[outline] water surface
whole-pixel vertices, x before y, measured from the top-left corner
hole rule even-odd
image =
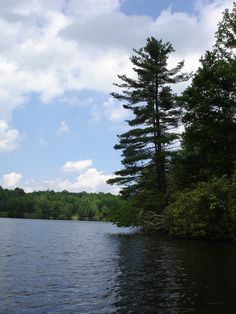
[[[236,313],[236,243],[173,240],[146,236],[135,232],[133,230],[118,228],[108,223],[60,221],[5,219],[0,219],[0,314],[23,313],[31,314],[54,313],[102,313],[106,314],[115,313]]]

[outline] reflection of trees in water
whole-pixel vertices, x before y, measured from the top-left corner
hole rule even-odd
[[[177,279],[179,267],[172,252],[172,247],[168,245],[169,241],[158,240],[154,238],[141,235],[124,235],[118,237],[119,245],[119,252],[118,269],[116,270],[119,274],[117,277],[118,296],[118,301],[114,304],[117,308],[116,313],[158,313],[168,313],[168,308],[173,313],[178,313],[177,309],[182,287],[178,284]]]
[[[116,288],[117,300],[114,305],[117,309],[115,313],[209,313],[231,313],[234,308],[235,304],[234,296],[236,295],[234,266],[236,261],[236,254],[231,250],[235,249],[235,245],[231,244],[206,242],[182,241],[169,240],[145,236],[137,234],[135,235],[124,235],[116,236],[119,250],[118,252]],[[230,258],[232,262],[229,266]]]
[[[180,276],[179,279],[184,289],[184,294],[181,299],[181,308],[186,309],[190,308],[194,309],[195,313],[212,313],[216,314],[229,313],[236,313],[236,284],[236,271],[235,267],[236,263],[236,248],[234,243],[220,242],[194,241],[175,241],[176,245],[176,257],[181,263],[185,277]]]

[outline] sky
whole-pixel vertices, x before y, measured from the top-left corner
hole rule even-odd
[[[107,185],[106,181],[113,176],[113,172],[121,168],[120,153],[112,148],[117,142],[117,135],[128,129],[125,121],[129,114],[120,103],[111,98],[110,93],[115,90],[113,83],[118,82],[117,74],[125,74],[132,77],[132,66],[129,59],[133,53],[132,49],[144,47],[147,37],[151,36],[171,42],[175,50],[169,60],[169,67],[174,66],[178,61],[185,60],[185,72],[195,71],[199,65],[199,59],[214,43],[214,35],[225,8],[232,9],[233,1],[225,0],[64,0],[0,0],[0,178],[0,185],[5,188],[22,187],[26,192],[51,189],[58,191],[66,190],[74,192],[105,192],[118,193],[118,187]],[[190,82],[173,87],[174,91],[180,93]]]

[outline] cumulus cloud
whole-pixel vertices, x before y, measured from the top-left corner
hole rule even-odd
[[[59,135],[63,133],[70,133],[70,130],[66,122],[66,121],[63,120],[63,122],[62,120],[59,128],[57,132],[58,136]]]
[[[93,163],[94,162],[90,159],[86,160],[82,160],[78,161],[71,162],[73,161],[68,161],[63,165],[62,170],[65,172],[76,172],[84,170],[90,167]]]
[[[27,192],[30,192],[42,190],[48,190],[61,191],[66,190],[70,192],[80,192],[84,191],[89,192],[100,192],[118,194],[120,189],[116,186],[107,185],[106,181],[115,176],[112,174],[107,174],[93,167],[91,167],[94,162],[90,159],[72,162],[68,161],[62,166],[62,171],[67,172],[82,172],[73,179],[63,179],[59,177],[55,179],[47,180],[39,182],[39,181],[32,179],[22,181],[22,176],[20,173],[12,172],[4,175],[2,181],[2,185],[7,188],[12,188],[16,186],[16,185],[22,188]]]
[[[153,22],[151,18],[146,16],[127,16],[120,12],[114,12],[109,14],[102,14],[90,17],[86,19],[80,19],[70,24],[61,31],[60,35],[71,40],[75,40],[89,48],[93,47],[99,48],[100,51],[113,50],[123,51],[126,50],[127,52],[134,47],[144,43],[147,36],[149,36]]]
[[[4,120],[0,120],[0,152],[7,152],[15,150],[19,148],[20,146],[21,135],[20,134],[18,130],[14,129],[10,129],[9,125]]]
[[[114,176],[110,175],[107,175],[102,172],[94,168],[89,168],[83,173],[76,177],[75,181],[65,180],[59,180],[55,185],[56,190],[66,190],[74,192],[84,191],[91,192],[110,192],[118,195],[119,189],[116,187],[109,186],[106,182],[106,181],[112,177]]]
[[[115,176],[111,174],[106,174],[102,171],[100,171],[95,168],[90,168],[86,169],[84,168],[82,173],[73,180],[58,178],[46,181],[38,182],[32,179],[21,183],[19,186],[25,190],[26,192],[30,192],[42,190],[48,190],[61,191],[66,190],[70,192],[80,192],[84,191],[89,192],[100,192],[118,194],[120,189],[116,186],[111,186],[106,183],[107,180]],[[19,180],[12,181],[12,185],[16,184],[22,177],[17,177]],[[9,178],[8,182],[15,176],[13,175]]]
[[[20,173],[13,172],[3,175],[2,184],[3,187],[6,188],[15,188],[16,186],[22,178],[22,175]]]
[[[96,17],[92,16],[86,19],[79,19],[69,24],[59,33],[66,38],[70,39],[86,46],[98,48],[104,51],[110,50],[129,51],[134,47],[138,48],[144,44],[146,37],[151,35],[161,38],[165,41],[171,41],[178,53],[185,56],[192,53],[201,53],[211,46],[214,40],[214,33],[217,27],[217,22],[221,17],[222,11],[227,7],[232,7],[232,0],[216,0],[210,3],[200,1],[195,1],[195,14],[190,14],[182,12],[172,12],[171,8],[162,11],[159,17],[154,20],[149,17],[135,15],[131,16],[127,16],[121,12],[115,11],[109,14],[98,14]]]
[[[221,18],[221,12],[227,7],[232,8],[232,0],[217,0],[210,2],[196,1],[196,9],[195,14],[174,12],[170,9],[163,11],[155,21],[146,16],[127,16],[120,11],[121,0],[60,0],[56,1],[36,0],[12,0],[0,2],[0,28],[5,30],[0,34],[0,115],[2,119],[9,120],[12,110],[28,101],[26,96],[32,93],[39,93],[42,102],[49,102],[56,97],[60,97],[67,91],[80,91],[84,89],[94,90],[106,93],[113,90],[112,85],[118,73],[132,75],[132,71],[129,57],[132,52],[132,48],[138,48],[144,44],[147,36],[155,36],[172,42],[176,52],[174,61],[185,58],[188,70],[195,70],[198,64],[198,60],[201,54],[212,46],[217,23]]]
[[[117,10],[118,10],[121,1],[119,0],[69,0],[66,5],[66,11],[73,16],[78,16],[87,18],[89,15],[89,17],[98,15],[109,14]]]
[[[105,116],[112,122],[120,122],[127,118],[128,118],[129,112],[123,108],[122,104],[121,103],[116,101],[111,97],[106,101],[105,101],[103,105],[104,111]]]
[[[111,97],[110,97],[100,105],[97,104],[92,106],[90,111],[91,117],[90,124],[95,124],[99,122],[104,118],[110,121],[114,126],[118,124],[120,124],[124,122],[124,120],[128,118],[130,114],[127,110],[124,109],[122,103],[118,101],[116,101]],[[122,125],[119,125],[119,130],[121,126]]]

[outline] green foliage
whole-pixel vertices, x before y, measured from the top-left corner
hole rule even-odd
[[[210,177],[226,175],[230,177],[233,171],[236,158],[236,61],[235,49],[236,35],[236,3],[231,13],[227,9],[223,15],[223,19],[216,34],[216,43],[212,51],[207,51],[201,60],[201,65],[195,75],[190,86],[184,92],[181,99],[184,110],[183,122],[185,126],[185,131],[182,136],[182,149],[178,154],[173,161],[175,177],[173,176],[175,185],[181,189],[185,187],[189,187],[189,184],[195,184],[200,181],[207,181]]]
[[[139,216],[140,210],[134,204],[131,200],[127,201],[120,199],[120,201],[113,205],[115,205],[116,206],[112,206],[111,210],[109,210],[106,220],[115,223],[117,226],[122,227],[136,226],[140,226],[140,221]]]
[[[232,12],[225,10],[222,21],[218,25],[215,44],[212,51],[207,51],[200,61],[201,65],[193,77],[192,83],[183,93],[181,97],[177,97],[171,92],[170,84],[188,79],[188,75],[179,74],[184,62],[179,63],[173,70],[167,70],[167,60],[173,49],[170,43],[164,43],[153,38],[148,38],[146,46],[138,50],[134,50],[135,55],[130,58],[136,75],[136,79],[129,78],[125,75],[119,76],[122,84],[115,84],[123,91],[119,93],[112,93],[113,97],[124,102],[123,107],[132,112],[132,118],[128,122],[130,130],[119,136],[119,142],[114,148],[122,151],[122,160],[123,168],[115,173],[116,177],[108,182],[122,185],[121,195],[130,201],[122,210],[116,209],[113,215],[113,222],[124,225],[140,225],[147,231],[167,232],[172,235],[196,238],[225,239],[236,239],[236,173],[233,174],[236,157],[236,59],[235,51],[236,45],[236,4],[234,3]],[[173,145],[178,137],[173,131],[178,124],[182,108],[182,122],[186,128],[181,137],[181,149],[173,152]]]
[[[167,63],[169,56],[174,50],[170,43],[165,43],[152,37],[147,39],[146,46],[138,50],[134,50],[135,55],[130,58],[133,65],[133,69],[137,76],[137,80],[129,78],[125,75],[119,75],[120,84],[114,84],[121,89],[121,93],[112,93],[113,98],[123,101],[123,107],[132,112],[132,119],[127,121],[131,129],[125,133],[118,136],[120,142],[114,148],[122,151],[122,163],[124,168],[115,172],[116,177],[108,181],[109,184],[121,184],[121,193],[125,198],[129,198],[135,208],[140,208],[135,211],[138,215],[147,210],[159,211],[163,210],[163,200],[165,197],[167,189],[166,182],[166,174],[168,170],[169,159],[172,153],[170,146],[177,140],[178,135],[172,130],[178,126],[180,111],[176,99],[176,95],[173,94],[169,85],[188,79],[188,75],[179,73],[184,65],[181,61],[175,68],[168,70]],[[136,216],[132,218],[135,222],[140,219]],[[131,217],[128,213],[124,215]]]
[[[177,193],[174,200],[164,211],[166,231],[171,235],[194,238],[221,239],[236,239],[236,185],[224,176],[220,178],[214,178],[208,182],[199,182],[194,189],[189,191]]]
[[[187,88],[182,97],[185,109],[184,121],[186,129],[182,141],[182,150],[178,153],[173,161],[173,169],[172,182],[175,190],[182,190],[187,187],[193,189],[187,192],[178,193],[174,201],[165,210],[167,229],[169,234],[188,237],[218,239],[235,239],[236,235],[236,195],[235,172],[231,182],[225,178],[232,176],[236,158],[236,72],[236,58],[235,54],[236,32],[236,7],[235,2],[232,12],[226,10],[223,15],[223,19],[216,34],[216,43],[212,52],[207,52],[201,60],[201,65],[194,77],[191,86]],[[201,181],[207,181],[210,177],[214,178],[208,182],[197,183]],[[218,179],[213,177],[227,175]]]
[[[184,93],[182,97],[186,112],[183,120],[185,124],[186,129],[183,135],[182,145],[183,149],[182,154],[183,162],[183,166],[193,164],[193,169],[189,168],[191,177],[195,181],[207,180],[208,176],[220,176],[224,174],[231,175],[233,170],[233,163],[236,158],[236,122],[235,118],[236,112],[236,88],[235,84],[236,80],[236,63],[222,60],[219,60],[215,53],[208,52],[202,62],[202,66],[196,74],[191,85]]]
[[[232,12],[230,12],[227,8],[223,14],[223,18],[221,22],[220,22],[218,26],[218,30],[216,34],[216,42],[215,47],[221,57],[222,58],[231,59],[235,59],[235,50],[233,51],[234,48],[236,48],[236,4],[234,1]]]
[[[0,188],[0,217],[47,219],[53,219],[68,220],[72,219],[81,220],[95,220],[104,221],[108,220],[108,216],[110,216],[110,220],[113,221],[111,213],[118,207],[122,210],[122,206],[125,206],[125,201],[121,202],[120,197],[111,194],[97,193],[88,193],[84,192],[80,193],[70,193],[66,191],[60,192],[49,191],[41,192],[25,193],[22,189],[16,188],[14,191]]]

